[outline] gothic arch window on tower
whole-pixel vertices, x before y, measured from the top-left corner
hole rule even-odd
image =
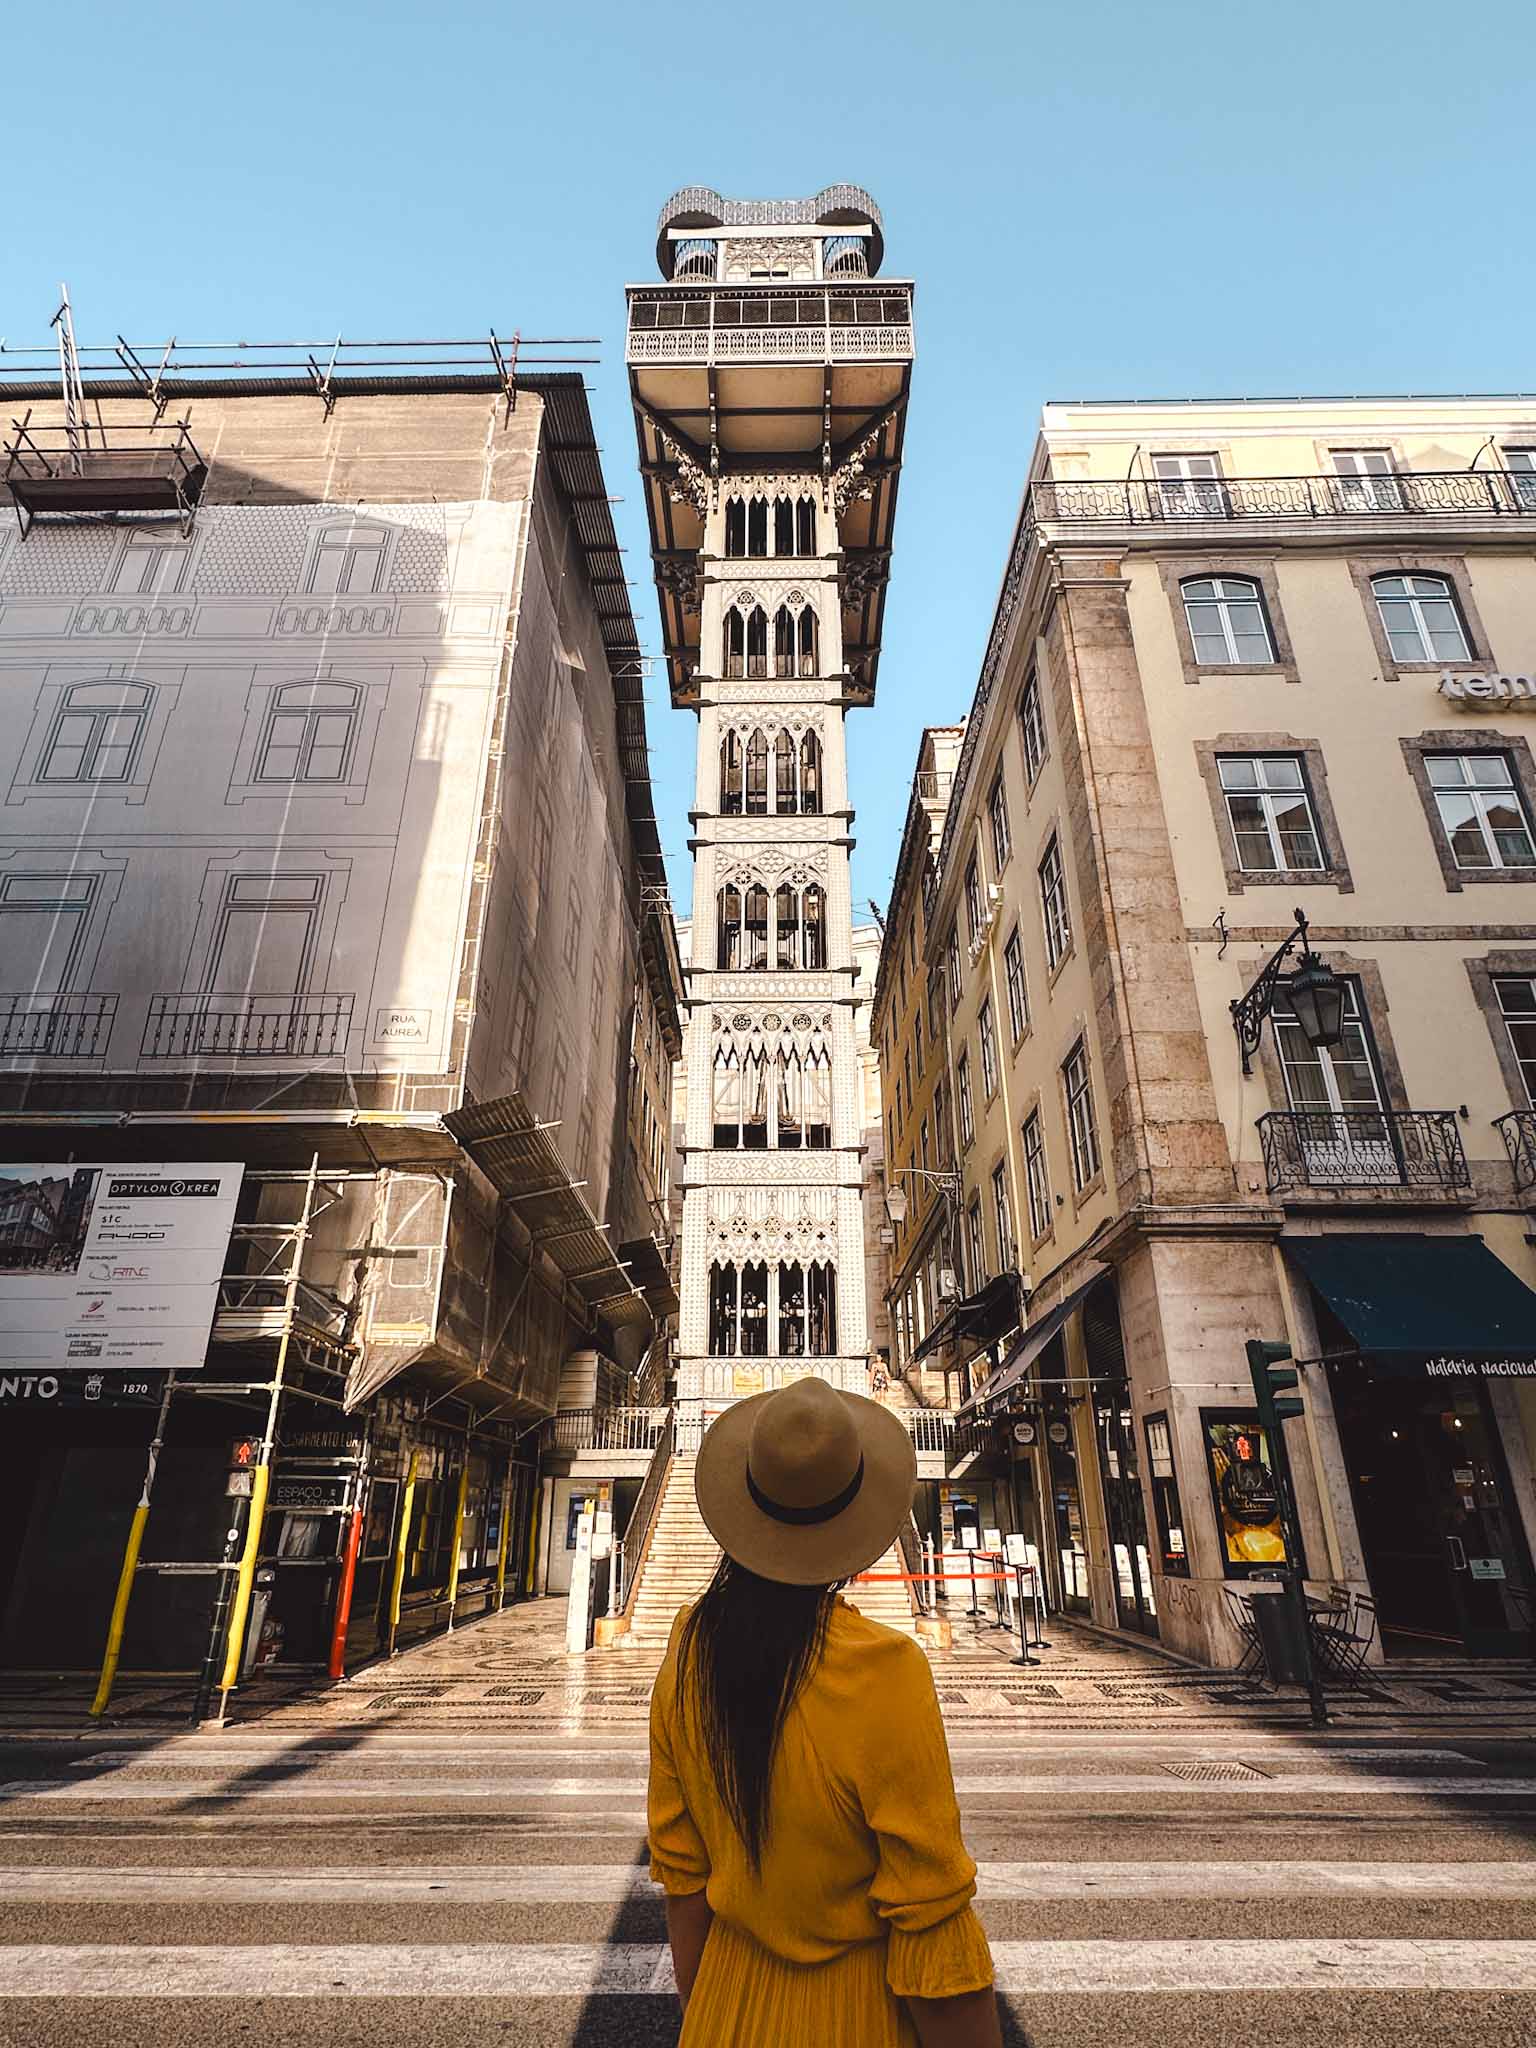
[[[768,673],[768,619],[765,611],[751,599],[750,593],[744,593],[726,613],[724,674],[728,678],[765,679]]]
[[[787,603],[776,612],[774,624],[774,675],[779,678],[812,677],[817,674],[817,624],[814,611],[807,604],[797,612]]]
[[[825,1031],[773,1031],[763,1027],[733,1028],[717,1039],[712,1072],[714,1148],[731,1151],[829,1149],[831,1140],[832,1066]]]
[[[820,814],[822,804],[822,749],[819,735],[812,729],[770,723],[763,727],[729,727],[721,737],[719,755],[719,809],[723,816]]]
[[[771,964],[788,971],[822,971],[826,965],[826,902],[824,888],[816,882],[793,878],[781,881],[771,896],[762,881],[724,883],[716,892],[717,971],[767,971]]]
[[[837,1354],[837,1292],[835,1267],[831,1260],[715,1260],[709,1270],[709,1351],[716,1357],[829,1357]],[[770,1331],[777,1341],[770,1355]]]
[[[813,494],[779,491],[770,495],[769,489],[746,489],[727,496],[724,525],[724,554],[729,560],[771,556],[787,558],[816,554],[816,506]]]

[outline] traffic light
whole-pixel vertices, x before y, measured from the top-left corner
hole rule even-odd
[[[1300,1397],[1287,1394],[1285,1390],[1299,1387],[1299,1372],[1284,1364],[1294,1356],[1288,1343],[1254,1339],[1246,1343],[1246,1354],[1261,1418],[1266,1427],[1272,1430],[1283,1421],[1304,1414],[1304,1405]]]

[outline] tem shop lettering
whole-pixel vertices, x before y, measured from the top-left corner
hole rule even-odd
[[[1458,674],[1446,669],[1440,677],[1439,692],[1446,698],[1459,703],[1484,703],[1523,709],[1536,708],[1536,678],[1529,674],[1477,673]]]

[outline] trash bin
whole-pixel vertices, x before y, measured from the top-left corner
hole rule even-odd
[[[1272,1682],[1303,1684],[1307,1677],[1307,1648],[1304,1617],[1287,1593],[1276,1591],[1249,1595],[1268,1674]]]

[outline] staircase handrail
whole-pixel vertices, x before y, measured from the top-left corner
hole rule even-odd
[[[676,1407],[669,1411],[665,1426],[657,1442],[625,1533],[626,1579],[621,1615],[626,1622],[631,1616],[635,1600],[674,1455],[676,1434]]]
[[[924,1569],[920,1541],[913,1517],[909,1513],[898,1529],[898,1539],[904,1570],[911,1575],[907,1583],[909,1602],[917,1613],[928,1613],[927,1586],[921,1575]]]

